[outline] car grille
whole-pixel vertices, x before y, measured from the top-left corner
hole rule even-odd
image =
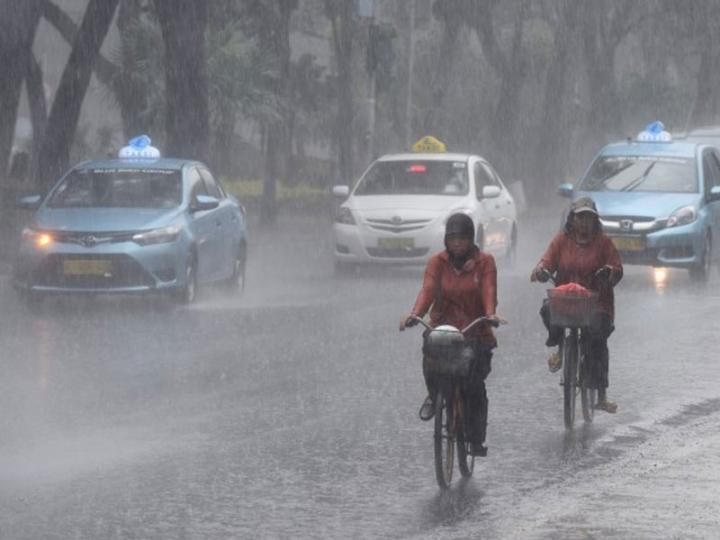
[[[432,219],[416,219],[399,221],[390,219],[366,219],[365,221],[368,226],[373,229],[386,232],[400,233],[413,231],[422,229],[432,221]]]
[[[92,247],[99,244],[108,243],[118,243],[131,241],[135,231],[111,231],[107,232],[87,231],[52,231],[51,234],[57,242],[77,244],[87,247]]]
[[[396,248],[388,248],[366,247],[368,254],[373,257],[384,258],[414,258],[421,257],[427,254],[430,248],[414,248],[410,249]]]
[[[155,286],[155,280],[141,265],[130,256],[123,254],[93,255],[83,255],[49,254],[40,264],[33,276],[33,282],[39,286],[66,288],[100,288],[105,289],[144,286]],[[69,275],[65,273],[64,266],[65,261],[108,261],[111,271],[105,275],[75,274]]]
[[[621,233],[647,233],[662,229],[666,226],[667,219],[655,219],[654,217],[630,215],[604,215],[600,217],[603,227],[606,232]]]

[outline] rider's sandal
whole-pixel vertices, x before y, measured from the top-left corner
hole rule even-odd
[[[548,368],[551,373],[557,372],[562,366],[562,359],[558,352],[553,352],[548,359]]]
[[[612,414],[616,413],[617,409],[617,403],[613,402],[606,399],[597,403],[595,408]]]
[[[427,396],[422,405],[418,413],[421,420],[427,421],[433,418],[435,414],[435,407],[434,402],[430,396]]]

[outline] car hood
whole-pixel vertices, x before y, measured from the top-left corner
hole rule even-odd
[[[379,195],[377,196],[355,196],[350,199],[347,204],[351,209],[361,212],[372,211],[396,211],[400,210],[421,211],[426,211],[437,213],[446,213],[451,209],[461,207],[463,201],[466,197],[444,196],[410,195]]]
[[[178,208],[172,209],[96,208],[40,208],[34,217],[34,227],[38,229],[96,232],[147,230],[167,225],[182,211]]]
[[[601,216],[644,216],[656,218],[668,217],[675,210],[686,205],[697,205],[701,195],[695,193],[661,193],[639,192],[581,192],[576,193],[576,198],[590,196],[595,202]]]

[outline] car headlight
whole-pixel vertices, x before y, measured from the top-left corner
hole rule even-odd
[[[335,216],[335,222],[338,223],[350,225],[355,225],[356,223],[351,211],[349,208],[342,206],[337,209]]]
[[[38,248],[44,248],[50,246],[54,240],[51,234],[43,231],[39,231],[25,226],[22,231],[22,238],[23,242],[30,244]]]
[[[137,243],[144,246],[153,244],[168,243],[176,241],[180,233],[181,229],[178,225],[172,225],[167,227],[155,229],[150,231],[134,234],[132,240]]]
[[[697,213],[694,206],[687,206],[676,209],[670,216],[667,221],[667,227],[671,227],[689,224],[693,222],[697,219]]]

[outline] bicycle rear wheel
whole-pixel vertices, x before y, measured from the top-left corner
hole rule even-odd
[[[442,489],[446,489],[451,485],[454,463],[454,448],[455,440],[452,428],[453,417],[452,408],[452,402],[446,399],[444,392],[438,391],[435,401],[435,413],[434,446],[435,468],[437,483]]]
[[[578,348],[578,335],[572,332],[566,336],[562,347],[563,361],[563,369],[564,421],[566,429],[572,429],[575,419],[576,399]]]

